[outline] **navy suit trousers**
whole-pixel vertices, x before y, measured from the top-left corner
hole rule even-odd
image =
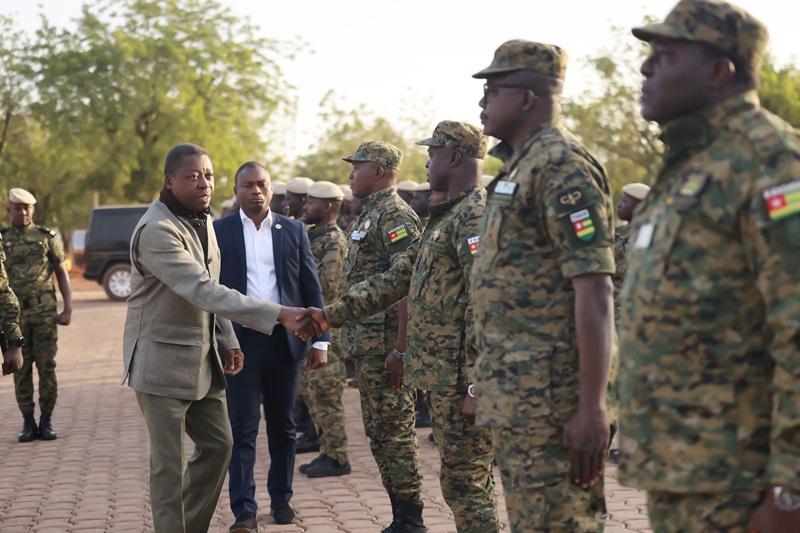
[[[272,503],[288,503],[293,493],[292,486],[296,444],[296,429],[294,417],[294,410],[300,363],[291,356],[286,332],[282,326],[277,326],[270,336],[243,328],[239,339],[245,358],[243,370],[237,376],[228,376],[227,402],[233,437],[233,448],[229,471],[229,488],[231,508],[235,517],[245,512],[257,513],[254,472],[256,457],[256,441],[259,431],[262,405],[266,422],[270,464],[268,475],[267,488]]]

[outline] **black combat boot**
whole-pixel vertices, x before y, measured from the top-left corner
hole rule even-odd
[[[314,452],[319,451],[320,447],[319,438],[312,423],[310,430],[302,434],[296,441],[296,453],[299,454]]]
[[[422,516],[423,506],[423,502],[414,502],[398,500],[398,505],[399,525],[393,531],[393,533],[427,533],[427,529],[424,525]]]
[[[394,529],[399,527],[399,517],[397,499],[393,494],[389,493],[390,503],[391,501],[392,513],[393,519],[389,526],[388,526],[382,530],[382,533],[393,533],[398,530]]]
[[[19,442],[30,442],[34,440],[38,437],[38,430],[33,412],[29,414],[24,414],[24,423],[22,431],[19,433],[18,438]]]
[[[55,440],[57,437],[57,435],[53,428],[51,424],[51,413],[42,413],[40,420],[39,427],[39,438],[46,441]]]

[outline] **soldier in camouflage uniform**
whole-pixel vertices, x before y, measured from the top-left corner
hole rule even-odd
[[[23,366],[23,359],[21,349],[24,343],[19,322],[19,303],[17,298],[10,286],[5,266],[6,259],[1,234],[0,236],[0,331],[7,345],[3,352],[2,375],[7,375],[17,371]]]
[[[478,357],[473,371],[478,399],[478,421],[492,426],[495,452],[500,466],[512,532],[553,531],[587,532],[601,530],[605,506],[603,492],[603,466],[611,431],[605,396],[613,348],[613,210],[606,172],[600,163],[564,127],[560,118],[560,98],[567,58],[560,47],[526,41],[509,41],[498,47],[491,65],[474,76],[486,79],[481,116],[485,133],[503,140],[492,152],[505,163],[491,185],[480,235],[481,246],[473,267],[472,302],[475,315]]]
[[[344,231],[346,236],[353,229],[352,227],[360,213],[360,201],[353,196],[351,188],[347,185],[339,185],[344,195],[344,198],[337,222],[338,226]]]
[[[798,355],[800,304],[800,133],[760,107],[755,89],[767,40],[767,29],[744,10],[721,1],[681,0],[663,22],[634,29],[634,36],[651,43],[652,51],[640,69],[644,77],[641,115],[662,125],[665,150],[663,169],[632,222],[628,272],[622,291],[620,394],[622,410],[620,478],[623,483],[647,490],[651,525],[656,532],[745,531],[800,531],[800,359]]]
[[[629,235],[630,224],[635,209],[646,196],[650,188],[642,183],[629,183],[622,187],[622,193],[617,205],[617,217],[622,223],[616,225],[614,251],[616,271],[613,277],[615,309],[615,319],[619,320],[620,302],[619,297],[622,284],[627,268],[626,254],[629,244]]]
[[[36,197],[23,189],[10,189],[8,210],[12,225],[0,230],[3,236],[7,270],[11,286],[20,301],[22,333],[26,340],[23,350],[24,362],[22,368],[15,375],[15,386],[17,402],[24,419],[23,431],[19,435],[20,442],[29,442],[38,437],[44,440],[54,440],[57,436],[51,422],[57,397],[56,364],[55,360],[57,347],[57,325],[68,325],[71,320],[71,293],[68,274],[64,265],[64,251],[62,242],[57,231],[32,223]],[[39,399],[41,415],[38,429],[34,417],[34,396],[32,370],[35,363],[39,377]],[[52,274],[56,275],[64,304],[64,310],[59,314]]]
[[[332,331],[332,346],[327,350],[328,358],[326,366],[307,373],[306,400],[320,440],[320,455],[308,464],[300,466],[299,471],[310,477],[325,477],[349,474],[351,469],[348,459],[342,396],[346,379],[344,363],[339,344],[339,331]],[[333,183],[326,181],[318,181],[311,186],[304,207],[304,221],[310,225],[308,232],[312,252],[315,258],[325,303],[339,300],[342,266],[347,246],[347,235],[335,224],[344,196],[342,190]]]
[[[421,476],[414,420],[415,391],[410,386],[392,387],[386,365],[392,357],[390,353],[399,343],[404,347],[405,337],[398,334],[399,320],[407,319],[396,307],[350,321],[337,321],[342,327],[343,347],[355,361],[356,375],[361,396],[362,416],[373,454],[394,510],[394,520],[387,530],[395,533],[425,531],[422,518]],[[353,154],[343,159],[354,165],[350,177],[353,194],[362,200],[362,211],[349,237],[349,243],[343,267],[343,292],[377,272],[385,271],[402,256],[402,252],[415,243],[420,233],[420,220],[413,211],[398,195],[395,189],[396,175],[402,156],[397,148],[386,142],[363,142]]]
[[[406,250],[403,258],[388,271],[375,275],[350,288],[340,302],[326,307],[325,316],[331,325],[378,312],[408,295],[409,319],[407,353],[402,357],[406,383],[423,391],[431,414],[433,429],[441,460],[441,486],[444,497],[454,514],[458,532],[497,532],[499,527],[492,471],[493,454],[490,429],[476,425],[461,412],[472,391],[468,378],[476,357],[469,287],[473,259],[479,248],[479,227],[486,203],[486,191],[479,183],[487,140],[476,126],[445,120],[437,125],[431,137],[417,143],[429,147],[429,172],[432,190],[445,191],[449,199],[431,208],[430,219],[419,242]]]

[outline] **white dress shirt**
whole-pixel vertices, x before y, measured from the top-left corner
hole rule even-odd
[[[239,213],[242,222],[245,250],[247,277],[247,295],[257,299],[280,303],[280,294],[278,288],[272,237],[273,215],[270,211],[257,229],[255,223],[240,209]],[[320,341],[313,344],[314,349],[327,350],[329,343]]]

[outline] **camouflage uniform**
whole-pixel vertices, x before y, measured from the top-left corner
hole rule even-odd
[[[6,258],[2,238],[2,234],[0,234],[0,331],[6,339],[10,339],[19,338],[22,334],[19,322],[19,303],[17,298],[10,286],[7,272],[5,266]]]
[[[371,314],[386,308],[408,295],[409,324],[404,381],[410,386],[422,390],[431,413],[434,435],[441,459],[440,481],[444,497],[454,514],[458,532],[497,532],[498,524],[492,467],[493,456],[490,431],[486,428],[469,424],[461,413],[468,383],[467,377],[475,359],[473,324],[468,287],[473,257],[479,246],[478,230],[486,201],[486,191],[480,187],[431,208],[430,220],[419,242],[408,249],[388,271],[373,276],[352,287],[339,302],[326,308],[326,317],[337,322]],[[448,139],[472,157],[482,158],[485,153],[485,138],[476,127],[444,120],[437,126],[433,137],[418,144],[443,147]]]
[[[346,379],[344,364],[339,345],[339,331],[335,330],[331,332],[332,343],[328,350],[328,361],[324,367],[307,373],[307,404],[320,439],[320,452],[343,464],[348,463],[347,448],[347,438],[345,430],[342,396]],[[342,267],[347,241],[345,233],[334,224],[314,226],[308,230],[311,248],[316,260],[324,301],[333,302],[339,298]]]
[[[605,507],[602,477],[588,492],[569,482],[570,453],[563,445],[563,426],[577,412],[579,389],[578,373],[579,357],[575,333],[573,277],[588,274],[613,274],[613,210],[606,172],[599,162],[556,119],[538,128],[516,152],[503,141],[491,152],[505,162],[491,189],[481,229],[481,246],[473,268],[472,300],[475,317],[478,356],[474,369],[478,400],[478,421],[492,426],[495,452],[500,467],[512,532],[557,531],[584,532],[601,530]],[[491,67],[475,75],[479,78],[524,68],[552,78],[563,78],[566,57],[557,46],[511,40],[498,49]]]
[[[664,124],[662,138],[667,146],[663,169],[632,223],[628,274],[623,286],[620,389],[624,424],[621,429],[620,478],[625,484],[648,490],[651,523],[655,531],[743,531],[768,486],[781,486],[794,493],[800,492],[800,394],[800,359],[798,353],[800,302],[800,133],[760,107],[755,91],[742,93]],[[680,2],[663,23],[633,30],[641,38],[680,33],[682,38],[709,43],[758,67],[766,42],[766,29],[743,10],[720,2]]]
[[[624,223],[617,226],[615,231],[614,248],[614,256],[616,271],[613,277],[614,289],[615,313],[615,319],[619,320],[620,303],[619,298],[620,292],[627,270],[627,265],[626,256],[629,245],[630,227],[630,223]]]
[[[62,241],[56,231],[42,226],[30,225],[23,228],[11,226],[0,230],[3,236],[7,270],[10,284],[20,302],[22,334],[25,338],[22,368],[14,374],[17,403],[23,415],[32,415],[35,408],[32,371],[33,363],[37,367],[39,378],[39,395],[40,411],[44,414],[53,412],[57,397],[56,363],[57,335],[57,299],[52,278],[56,267],[65,260]]]
[[[421,474],[414,422],[415,391],[405,386],[399,392],[389,387],[389,373],[384,367],[385,358],[395,346],[398,326],[398,309],[394,308],[344,324],[341,332],[343,349],[354,360],[358,385],[361,395],[362,417],[373,455],[379,468],[383,484],[392,499],[421,504]],[[420,230],[418,217],[392,188],[385,188],[362,199],[362,210],[349,237],[349,243],[343,267],[342,291],[378,272],[387,270],[406,248],[417,240]],[[376,163],[391,168],[398,166],[401,157],[398,149],[391,147],[392,158],[374,157]],[[364,155],[363,144],[357,152],[344,160],[356,161]],[[383,143],[364,143],[371,145],[378,144],[389,147]]]

